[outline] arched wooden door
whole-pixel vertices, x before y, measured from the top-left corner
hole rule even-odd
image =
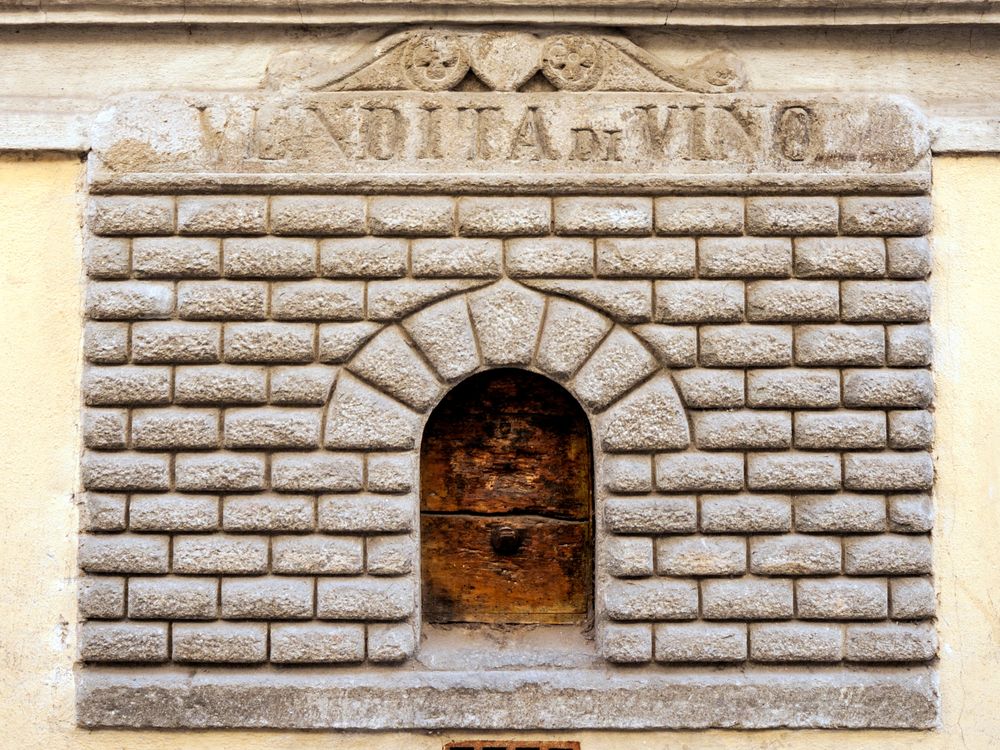
[[[471,377],[454,388],[432,413],[425,429],[421,451],[421,550],[424,618],[429,622],[522,623],[582,623],[587,619],[592,595],[592,462],[589,424],[583,410],[561,386],[542,376],[522,370],[496,369]]]

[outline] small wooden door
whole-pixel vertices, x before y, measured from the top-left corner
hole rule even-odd
[[[521,370],[499,369],[476,375],[455,387],[432,413],[426,426],[421,451],[421,510],[423,606],[425,620],[437,623],[581,623],[588,617],[592,587],[592,464],[589,424],[581,408],[562,387],[542,376]]]

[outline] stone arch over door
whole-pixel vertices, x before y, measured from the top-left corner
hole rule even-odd
[[[359,501],[370,518],[415,546],[419,508],[419,448],[422,429],[431,410],[454,384],[476,373],[499,367],[518,367],[542,374],[563,385],[577,399],[590,420],[593,437],[595,501],[595,619],[598,641],[605,652],[606,613],[605,590],[610,580],[609,561],[611,535],[603,523],[604,503],[612,492],[618,454],[651,454],[686,449],[691,441],[688,419],[672,378],[658,360],[653,348],[628,326],[580,302],[539,292],[506,279],[487,286],[447,297],[372,332],[343,366],[332,393],[324,422],[324,447],[331,451],[364,451],[370,487],[385,486],[385,496],[371,492]],[[419,639],[420,614],[416,604],[404,624],[392,626],[391,641],[400,659],[413,655]],[[419,601],[419,576],[415,569],[407,572],[410,596]],[[378,479],[382,474],[400,477],[398,484]],[[393,495],[392,486],[408,488]]]

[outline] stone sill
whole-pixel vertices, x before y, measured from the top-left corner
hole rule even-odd
[[[355,730],[446,729],[508,730],[830,728],[932,729],[938,724],[938,685],[934,667],[891,668],[791,667],[769,669],[640,667],[636,668],[489,670],[471,672],[389,668],[309,668],[195,669],[152,668],[138,675],[134,669],[86,667],[77,676],[77,722],[84,727],[335,729]]]
[[[1000,24],[1000,3],[993,0],[751,0],[494,0],[487,2],[468,0],[262,0],[253,3],[236,0],[198,0],[186,3],[175,0],[125,0],[118,2],[87,0],[0,0],[0,25],[115,24],[217,24],[342,25],[417,22],[591,24],[607,24],[633,26],[704,26],[727,27],[766,26],[814,26]]]

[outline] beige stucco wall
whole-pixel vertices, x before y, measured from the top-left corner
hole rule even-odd
[[[0,390],[0,692],[0,746],[24,749],[215,749],[408,748],[439,748],[452,737],[271,732],[137,732],[76,730],[73,720],[74,588],[79,392],[80,288],[79,190],[83,166],[72,158],[26,161],[0,160]],[[1000,298],[996,271],[1000,242],[1000,158],[937,158],[934,169],[936,263],[934,270],[938,451],[936,566],[940,602],[942,730],[926,735],[902,732],[719,732],[655,734],[579,733],[564,736],[583,740],[584,750],[628,748],[855,748],[894,750],[905,748],[994,748],[1000,745],[1000,598],[1000,451],[996,443],[1000,438]]]

